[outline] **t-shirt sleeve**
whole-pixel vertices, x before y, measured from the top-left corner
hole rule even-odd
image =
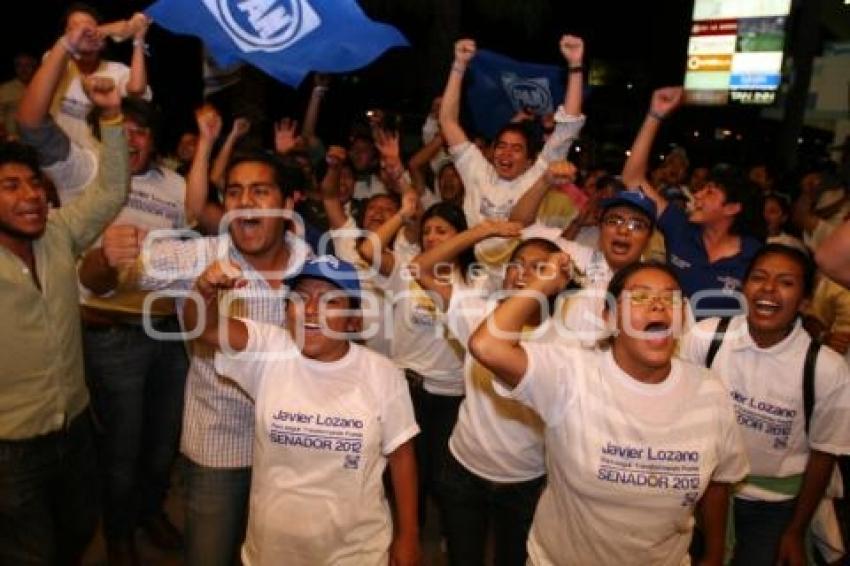
[[[69,140],[65,149],[55,151],[50,163],[42,167],[43,171],[55,185],[60,201],[63,206],[81,194],[86,187],[94,182],[98,171],[98,159],[94,152],[84,148]],[[64,133],[55,135],[54,140],[61,139]],[[59,157],[61,152],[65,153],[63,157],[54,160],[53,157]],[[55,144],[57,149],[60,142],[50,142]],[[53,123],[53,127],[58,131],[58,127]]]
[[[719,403],[720,435],[718,449],[718,458],[717,465],[711,476],[712,481],[722,483],[736,483],[742,480],[749,472],[749,464],[744,443],[740,433],[740,428],[737,423],[734,409],[725,389],[718,392],[717,398]]]
[[[684,211],[676,205],[668,205],[658,219],[657,223],[658,229],[665,235],[665,242],[670,241],[666,239],[673,237],[678,238],[692,228]]]
[[[235,381],[252,399],[256,399],[259,386],[268,362],[273,358],[278,360],[281,356],[297,354],[287,332],[279,326],[258,322],[248,319],[238,318],[247,326],[248,336],[248,342],[245,349],[240,352],[231,352],[217,351],[215,355],[215,368],[218,373]]]
[[[169,288],[185,288],[190,286],[216,256],[210,252],[208,239],[203,238],[196,238],[187,240],[165,239],[152,242],[139,259],[133,267],[119,272],[119,282],[122,287],[137,288],[145,290],[155,290]]]
[[[582,271],[586,273],[590,266],[594,251],[593,249],[570,240],[566,240],[561,238],[559,243],[564,250],[568,254],[575,265]]]
[[[710,344],[713,338],[720,320],[717,318],[711,318],[700,321],[696,324],[685,334],[680,342],[679,349],[679,357],[696,365],[704,367]]]
[[[467,190],[471,187],[479,187],[477,181],[484,171],[491,167],[489,163],[478,148],[472,143],[467,141],[449,148],[450,154],[454,162],[456,168]]]
[[[547,141],[540,153],[541,158],[548,163],[565,159],[571,145],[577,138],[585,123],[585,116],[581,115],[575,116],[566,114],[563,106],[560,106],[555,114],[555,128],[552,134]]]
[[[120,67],[116,66],[117,82],[120,95],[123,97],[128,97],[127,86],[130,80],[131,70],[126,65],[120,64]],[[146,85],[144,93],[140,97],[146,101],[152,101],[152,90],[150,85]]]
[[[822,347],[817,359],[815,385],[815,400],[809,433],[809,444],[812,449],[836,455],[850,454],[850,369],[842,357],[826,347]]]
[[[416,422],[407,383],[401,370],[387,365],[386,389],[381,396],[381,431],[382,453],[387,456],[420,431]]]
[[[455,286],[446,312],[446,319],[449,330],[465,349],[471,335],[486,317],[488,313],[487,301],[478,290]]]
[[[337,257],[354,265],[361,264],[362,260],[356,250],[357,238],[362,235],[362,230],[360,230],[350,215],[343,226],[337,229],[329,231]]]
[[[554,426],[562,420],[566,409],[573,399],[575,389],[571,386],[574,382],[574,377],[580,363],[575,363],[584,355],[580,350],[567,348],[558,345],[524,342],[520,343],[526,353],[528,361],[526,372],[519,383],[507,396],[535,410],[548,426]],[[503,394],[507,392],[502,388],[499,392]]]
[[[407,275],[408,266],[402,263],[401,253],[392,252],[394,260],[392,272],[387,276],[380,276],[377,273],[371,280],[375,288],[385,292],[391,292],[398,293],[407,289],[409,278]]]

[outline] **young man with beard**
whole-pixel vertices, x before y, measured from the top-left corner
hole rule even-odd
[[[647,169],[653,142],[662,122],[679,106],[682,96],[682,87],[669,87],[656,90],[653,94],[649,111],[634,141],[623,171],[623,179],[627,187],[640,187],[656,202],[659,230],[664,234],[667,260],[675,271],[698,319],[718,312],[740,312],[742,305],[737,293],[741,289],[744,275],[752,259],[762,244],[764,219],[760,190],[740,173],[727,166],[718,166],[713,169],[707,182],[693,194],[693,205],[689,214],[676,206],[668,206],[668,202],[647,179]]]
[[[403,374],[390,360],[350,340],[360,328],[358,274],[352,265],[329,255],[308,260],[287,282],[285,326],[220,315],[220,293],[240,288],[243,273],[238,265],[219,261],[207,267],[197,280],[196,289],[204,298],[205,322],[198,339],[215,350],[216,369],[236,382],[254,402],[256,429],[249,523],[241,562],[250,566],[285,564],[295,566],[350,564],[368,566],[415,566],[419,564],[419,536],[417,523],[416,468],[412,439],[418,431]],[[395,512],[391,514],[381,475],[389,466]],[[198,305],[189,303],[185,311],[187,326],[198,323]]]
[[[119,211],[127,195],[129,173],[119,97],[113,85],[87,80],[88,97],[100,108],[102,140],[98,175],[74,203],[48,215],[47,195],[35,151],[18,143],[0,144],[0,308],[3,313],[0,346],[3,356],[0,365],[0,564],[77,564],[95,529],[98,517],[96,490],[97,473],[88,408],[89,397],[85,382],[75,261]],[[65,39],[70,50],[79,43],[81,34],[71,32]]]
[[[132,534],[140,523],[158,546],[174,549],[180,546],[180,536],[162,511],[179,436],[185,379],[188,367],[185,350],[179,341],[159,341],[144,331],[145,295],[134,291],[97,296],[84,290],[82,297],[86,366],[100,433],[98,437],[106,481],[104,487],[104,526],[108,553],[113,561],[136,560]],[[155,159],[158,113],[148,102],[126,97],[121,102],[129,150],[131,177],[129,201],[103,235],[105,241],[141,230],[185,228],[185,180],[171,170],[160,166]],[[100,148],[85,149],[70,139],[48,114],[49,102],[56,92],[68,58],[60,39],[39,68],[21,104],[18,116],[23,139],[30,141],[38,151],[43,168],[56,186],[64,207],[78,199],[79,188],[97,173],[96,155]],[[102,245],[98,243],[84,255],[79,272],[83,287],[102,294],[110,286],[109,277],[101,281],[101,273],[109,270]],[[180,329],[172,301],[158,301],[150,310],[153,326],[164,333]],[[97,29],[79,23],[83,39],[97,34]],[[113,85],[112,79],[96,77]]]
[[[310,252],[309,247],[287,228],[292,199],[286,171],[277,157],[261,152],[234,156],[225,174],[224,207],[227,230],[218,236],[185,240],[163,239],[153,240],[140,258],[143,237],[139,231],[104,240],[103,247],[110,268],[104,281],[121,279],[121,287],[132,287],[150,290],[167,289],[178,292],[177,311],[182,311],[198,272],[198,268],[221,258],[237,263],[248,283],[245,296],[224,293],[222,309],[231,315],[282,326],[285,319],[281,290],[284,278],[301,265]],[[197,342],[192,344],[189,374],[187,380],[180,451],[185,458],[186,512],[185,548],[187,565],[228,565],[238,558],[239,546],[244,538],[251,472],[254,415],[252,401],[239,386],[217,374],[214,365],[214,349]]]
[[[841,356],[827,347],[811,348],[812,340],[802,325],[800,315],[813,291],[814,265],[803,251],[779,244],[768,244],[757,253],[744,279],[743,292],[747,301],[748,313],[729,319],[709,318],[698,323],[683,340],[680,354],[687,360],[713,368],[728,389],[736,409],[738,425],[745,443],[752,469],[734,498],[735,547],[732,563],[738,565],[802,564],[806,562],[805,535],[832,475],[837,456],[850,454],[850,371]],[[813,364],[811,388],[805,384],[806,364]]]

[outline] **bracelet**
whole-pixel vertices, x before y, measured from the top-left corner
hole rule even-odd
[[[121,125],[124,120],[123,114],[119,112],[115,117],[110,118],[100,119],[100,126],[114,126]]]
[[[465,65],[456,62],[452,64],[451,71],[462,75],[465,73],[466,67]]]
[[[149,48],[149,44],[142,39],[133,39],[133,48],[137,48],[141,47],[145,55],[149,56],[150,54]]]
[[[666,116],[660,113],[653,110],[650,110],[648,113],[649,116],[659,121],[660,122],[665,120]]]
[[[80,59],[80,55],[78,51],[73,48],[68,41],[66,36],[64,35],[60,37],[59,42],[66,51],[72,58],[76,59]]]
[[[584,66],[582,65],[579,65],[575,66],[570,66],[568,69],[569,73],[580,73],[584,71]]]

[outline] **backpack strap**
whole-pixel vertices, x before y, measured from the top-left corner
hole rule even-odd
[[[812,414],[815,402],[815,373],[817,358],[821,344],[815,340],[811,340],[806,354],[803,371],[803,390],[804,420],[806,436],[808,436]]]
[[[721,317],[714,333],[706,356],[705,365],[706,368],[711,368],[715,357],[722,343],[731,320],[731,317]]]

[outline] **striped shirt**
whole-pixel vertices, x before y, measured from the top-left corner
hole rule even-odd
[[[215,349],[197,342],[191,342],[191,363],[187,379],[181,443],[181,452],[195,463],[213,468],[228,468],[247,467],[251,466],[254,428],[254,406],[248,396],[231,380],[216,373],[214,366]],[[226,258],[237,264],[248,282],[245,288],[235,292],[226,292],[219,295],[220,312],[261,322],[283,325],[285,313],[281,290],[274,290],[263,276],[250,265],[236,248],[228,234],[218,236],[183,240],[166,239],[154,242],[143,256],[142,268],[135,283],[141,288],[149,290],[169,289],[182,295],[177,298],[178,312],[182,313],[183,304],[198,275],[213,261]],[[303,240],[287,233],[286,242],[290,252],[289,261],[283,274],[284,278],[295,272],[312,252]]]

